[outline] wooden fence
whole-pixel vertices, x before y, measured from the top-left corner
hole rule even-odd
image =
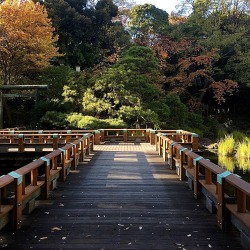
[[[7,225],[14,229],[20,229],[22,222],[22,213],[30,213],[34,208],[36,199],[48,199],[50,194],[50,190],[53,190],[56,186],[58,180],[65,181],[70,169],[76,169],[78,163],[84,161],[85,156],[89,154],[93,149],[93,134],[87,133],[71,142],[65,142],[63,147],[58,147],[51,152],[14,171],[11,172],[6,175],[0,177],[0,229]],[[17,138],[13,137],[13,142],[9,142],[9,146],[16,143],[18,144],[18,150],[22,152],[25,147],[24,141],[29,137],[29,140],[34,139],[31,134],[27,134],[27,138],[23,135],[18,134]],[[57,138],[52,136],[52,143],[55,144],[54,139]]]
[[[180,181],[188,180],[189,188],[193,190],[195,200],[196,199],[200,198],[203,193],[206,199],[206,206],[211,213],[217,213],[217,225],[223,230],[225,230],[229,221],[237,227],[241,234],[242,245],[250,246],[250,214],[247,208],[247,204],[250,204],[250,183],[243,180],[237,175],[225,170],[194,152],[193,152],[189,144],[184,145],[169,138],[163,133],[156,134],[156,149],[165,161],[169,163],[171,169],[175,169]]]

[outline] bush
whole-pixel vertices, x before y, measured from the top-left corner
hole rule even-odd
[[[245,140],[246,136],[245,134],[239,131],[232,131],[232,134],[235,140],[237,141],[241,141]]]
[[[225,138],[220,140],[218,144],[218,154],[221,155],[228,156],[232,155],[234,151],[235,141],[232,135],[229,135],[225,136]]]
[[[94,130],[92,129],[111,128],[125,128],[128,126],[127,125],[123,120],[117,119],[99,119],[92,116],[84,116],[81,114],[75,113],[71,113],[73,114],[68,115],[67,119],[71,127],[73,126],[74,128],[81,129],[89,129]]]
[[[40,123],[42,127],[42,128],[53,129],[62,129],[67,127],[68,125],[67,118],[67,114],[66,114],[59,112],[53,111],[49,111],[40,119]]]
[[[225,130],[218,130],[217,137],[218,135],[218,139],[220,139],[224,138],[227,134],[228,132]]]

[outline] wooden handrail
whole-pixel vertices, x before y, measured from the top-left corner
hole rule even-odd
[[[250,184],[243,180],[238,176],[227,171],[192,151],[184,147],[178,142],[173,142],[173,140],[169,139],[166,134],[162,133],[157,135],[157,142],[156,149],[164,159],[167,153],[170,157],[169,163],[171,169],[176,169],[181,181],[184,180],[184,171],[186,171],[186,177],[188,177],[190,185],[194,193],[196,199],[200,197],[200,190],[204,188],[204,193],[207,199],[212,199],[217,209],[217,224],[221,229],[225,229],[226,221],[229,216],[225,216],[226,212],[226,208],[234,217],[233,221],[236,227],[243,233],[244,229],[250,231],[250,214],[247,209],[247,197],[250,197]],[[235,190],[234,197],[231,197],[226,188],[226,185],[231,187]]]
[[[31,212],[32,206],[36,199],[41,198],[45,199],[49,198],[49,191],[53,188],[52,183],[58,179],[58,173],[64,182],[66,178],[68,169],[76,169],[79,160],[83,161],[86,155],[88,155],[93,149],[93,134],[89,133],[85,133],[82,137],[61,147],[26,165],[16,170],[11,172],[7,175],[0,177],[0,223],[3,228],[7,224],[11,224],[13,229],[20,229],[22,222],[22,214],[25,209]]]

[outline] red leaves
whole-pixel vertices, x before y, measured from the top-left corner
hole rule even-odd
[[[213,98],[218,102],[216,103],[220,104],[226,101],[225,96],[227,94],[232,95],[234,91],[236,91],[238,87],[238,86],[237,82],[231,81],[233,80],[226,79],[225,80],[217,82],[213,82],[210,86],[213,90],[214,94],[214,97]]]

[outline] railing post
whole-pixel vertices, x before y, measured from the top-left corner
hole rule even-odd
[[[100,143],[100,131],[98,130],[96,130],[94,131],[95,135],[95,140],[94,138],[95,142],[94,140],[95,144],[95,145],[99,145]]]
[[[169,156],[168,156],[170,163],[169,161],[170,169],[175,169],[173,168],[174,166],[173,161],[174,163],[173,156],[173,147],[176,143],[177,145],[177,142],[172,142],[170,145],[169,152]]]
[[[150,129],[146,129],[146,142],[149,143],[150,141]]]
[[[73,155],[73,162],[72,160],[73,166],[73,170],[76,170],[77,168],[77,145],[74,143],[70,143],[73,147],[73,151],[72,149]]]
[[[19,174],[14,171],[12,172],[11,172],[8,174],[14,178],[15,178],[15,192],[14,209],[14,213],[13,228],[16,230],[21,228],[22,216],[22,175]]]
[[[162,143],[161,142],[160,147],[162,146],[161,150],[160,148],[161,151],[161,153],[165,162],[167,161],[166,146],[166,140],[162,138],[161,137]],[[165,133],[161,133],[162,136],[166,136],[166,134]]]
[[[104,142],[105,141],[104,136],[104,129],[100,129],[99,131],[100,131],[101,142]]]
[[[236,193],[237,207],[237,212],[242,213],[246,213],[247,209],[246,211],[246,193],[238,189],[236,189]]]
[[[84,147],[86,147],[86,155],[89,155],[90,153],[90,139],[88,134],[84,134]],[[92,143],[93,145],[93,140]]]
[[[24,152],[24,135],[22,134],[18,134],[18,151],[20,152]]]
[[[199,168],[198,161],[204,158],[201,156],[198,157],[194,159],[193,158],[194,174],[194,178],[193,182],[194,181],[193,185],[194,193],[194,198],[197,199],[198,199],[199,193]]]
[[[184,154],[183,152],[188,149],[186,148],[182,148],[180,151],[180,168],[179,166],[180,170],[180,174],[179,172],[180,176],[180,181],[184,181],[185,177],[185,173],[183,165],[184,165]]]
[[[194,133],[192,133],[192,149],[193,151],[197,151],[198,150],[199,142],[199,138],[198,134]]]
[[[225,199],[224,195],[225,191],[225,177],[226,177],[231,174],[229,171],[226,171],[222,173],[217,175],[217,188],[218,192],[217,205],[217,225],[218,225],[220,229],[224,230],[225,228],[226,219],[225,212]]]
[[[43,198],[46,199],[50,198],[49,197],[50,185],[50,160],[45,157],[43,157],[39,158],[45,162],[45,181]]]
[[[155,149],[157,153],[159,149],[159,148],[160,134],[158,134],[160,133],[156,134],[156,140],[155,147],[156,145]]]
[[[62,151],[61,156],[62,172],[62,181],[65,181],[66,179],[67,174],[66,165],[66,161],[67,157],[66,154],[66,150],[62,148],[59,148],[60,151]]]
[[[55,133],[53,135],[53,150],[54,150],[58,149],[58,145],[59,137],[58,139],[59,135]]]
[[[181,130],[176,130],[176,134],[177,134],[179,135],[175,135],[175,141],[177,142],[181,142]]]
[[[127,142],[128,138],[128,136],[127,129],[123,129],[123,141],[126,142]]]
[[[155,145],[155,143],[156,131],[154,130],[150,130],[150,143],[151,145]]]
[[[80,162],[83,162],[85,157],[84,146],[84,139],[82,139],[84,138],[80,139],[80,153],[81,151],[80,156],[80,160],[79,158]]]

